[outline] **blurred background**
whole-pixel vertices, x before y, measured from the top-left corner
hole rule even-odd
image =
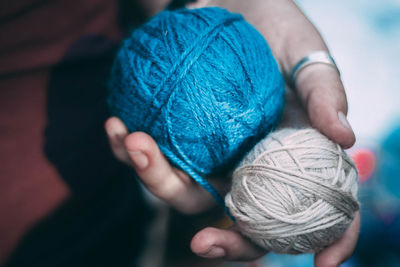
[[[394,0],[334,0],[298,0],[297,3],[318,28],[326,41],[341,71],[342,78],[347,92],[349,107],[348,118],[357,136],[357,141],[354,147],[348,151],[352,156],[360,172],[360,181],[359,194],[362,220],[360,237],[355,253],[351,259],[341,266],[353,267],[362,266],[400,266],[400,68],[398,64],[400,60],[400,0]],[[284,266],[296,266],[300,267],[313,266],[313,255],[295,256],[284,256],[271,254],[261,260],[260,265],[277,267]]]

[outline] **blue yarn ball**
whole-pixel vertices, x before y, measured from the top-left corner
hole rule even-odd
[[[283,107],[284,93],[284,83],[276,62],[264,38],[238,14],[233,14],[221,8],[204,8],[191,10],[164,11],[136,30],[124,42],[117,56],[111,72],[110,91],[108,102],[113,114],[119,117],[126,125],[130,131],[144,131],[153,137],[166,157],[174,164],[192,176],[201,176],[225,170],[233,166],[255,143],[269,132],[278,121]]]

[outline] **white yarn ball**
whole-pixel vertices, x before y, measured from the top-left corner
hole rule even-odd
[[[231,191],[226,197],[226,204],[235,219],[237,225],[243,234],[260,246],[269,251],[288,254],[311,253],[317,252],[330,245],[341,237],[352,221],[359,206],[357,201],[358,179],[357,170],[352,160],[341,148],[316,130],[309,129],[285,129],[272,133],[256,145],[240,164],[233,174],[233,183]]]

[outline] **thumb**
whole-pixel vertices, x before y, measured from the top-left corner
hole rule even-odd
[[[206,258],[222,258],[231,261],[249,261],[256,260],[268,252],[252,243],[249,239],[244,237],[232,227],[231,229],[220,229],[209,227],[197,233],[193,238],[191,242],[191,248],[193,252],[199,256]]]
[[[296,81],[296,91],[307,112],[312,125],[328,137],[345,148],[351,147],[355,141],[355,135],[346,117],[348,107],[344,88],[338,72],[332,67],[322,64],[315,64],[309,66],[301,71],[298,75]]]

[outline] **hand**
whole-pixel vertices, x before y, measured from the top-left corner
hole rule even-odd
[[[129,134],[124,124],[117,118],[113,117],[107,120],[105,125],[112,151],[117,158],[134,168],[142,182],[152,194],[166,202],[176,209],[188,214],[200,212],[215,204],[210,195],[193,181],[187,174],[171,166],[162,154],[154,140],[145,133],[137,132]],[[240,234],[234,226],[229,229],[205,228],[193,237],[191,244],[192,251],[200,256],[208,258],[222,258],[228,260],[235,260],[248,261],[256,259],[262,256],[267,252],[258,247]],[[360,217],[358,212],[353,222],[342,238],[327,249],[316,255],[314,264],[318,267],[336,266],[351,256],[357,241],[360,224]],[[296,110],[295,103],[289,102],[291,111]]]
[[[105,126],[113,153],[120,160],[133,167],[136,171],[140,179],[150,192],[181,212],[190,214],[200,212],[215,204],[209,193],[196,184],[187,174],[171,166],[162,154],[154,140],[146,134],[141,132],[129,133],[123,123],[116,117],[108,119]],[[191,243],[192,251],[199,256],[207,258],[221,258],[227,260],[251,261],[264,255],[268,252],[263,250],[241,235],[234,226],[229,229],[205,228],[195,235]],[[315,257],[316,267],[335,266],[350,257],[356,244],[360,223],[360,217],[358,212],[354,221],[341,239],[333,245]],[[284,112],[294,112],[299,115],[296,98],[289,98],[288,107]]]
[[[111,148],[115,156],[121,161],[133,167],[137,173],[140,180],[153,195],[164,201],[174,208],[186,214],[193,214],[206,210],[215,203],[210,194],[191,179],[186,173],[171,166],[161,152],[153,139],[148,135],[142,132],[129,133],[122,121],[116,117],[112,117],[106,121],[105,126]],[[197,254],[204,257],[215,258],[220,258],[236,260],[250,260],[255,259],[266,253],[264,251],[239,234],[234,227],[230,229],[225,230],[213,228],[207,228],[198,233],[192,240],[192,250]]]
[[[137,132],[129,134],[128,130],[122,121],[116,117],[112,117],[106,121],[105,126],[111,148],[115,156],[121,161],[133,167],[138,175],[139,178],[146,188],[155,196],[164,201],[174,208],[184,213],[189,214],[198,213],[216,204],[211,195],[195,182],[184,172],[171,166],[165,157],[161,152],[155,141],[148,135],[142,132]]]
[[[284,75],[289,76],[294,66],[304,57],[314,51],[321,50],[328,51],[328,48],[317,30],[292,0],[250,0],[246,1],[234,0],[208,0],[206,6],[221,6],[233,12],[241,13],[266,39]],[[328,137],[346,148],[351,147],[355,141],[355,136],[346,118],[347,110],[347,102],[344,88],[339,75],[333,68],[322,64],[311,65],[299,72],[296,81],[296,91],[301,103],[306,110],[312,126],[318,129]]]
[[[235,227],[226,230],[211,228],[207,228],[196,234],[192,241],[191,245],[193,252],[200,256],[208,258],[223,258],[227,260],[244,261],[248,261],[256,259],[268,253],[256,246],[240,234]],[[321,267],[338,266],[352,255],[356,245],[359,233],[360,225],[360,214],[358,211],[352,223],[341,238],[341,239],[323,251],[315,255],[315,267]],[[302,126],[306,125],[310,123],[306,113],[302,107],[301,102],[291,90],[287,90],[285,111],[282,118],[281,127],[288,127],[297,125]]]
[[[208,6],[222,6],[233,12],[239,12],[262,33],[268,42],[284,74],[288,77],[292,69],[299,60],[310,53],[317,50],[328,50],[318,31],[295,4],[292,0],[250,0],[246,1],[234,0],[216,0],[207,2]],[[355,136],[346,118],[347,110],[347,102],[344,88],[339,75],[333,68],[320,64],[316,64],[307,67],[299,73],[296,80],[295,89],[298,99],[293,99],[290,91],[288,95],[290,100],[285,108],[285,117],[290,121],[289,125],[295,122],[293,117],[302,118],[301,114],[292,112],[299,109],[295,107],[298,100],[305,110],[309,123],[331,139],[346,148],[351,147],[355,141]],[[261,251],[242,236],[232,231],[213,229],[208,228],[201,231],[192,240],[192,250],[199,255],[207,257],[215,257],[215,253],[228,260],[251,260],[261,256],[266,253]],[[315,267],[321,267],[338,266],[352,255],[358,238],[360,226],[360,215],[358,211],[356,217],[341,239],[323,251],[315,255]]]
[[[111,118],[106,123],[106,128],[113,152],[120,160],[134,167],[144,185],[156,196],[165,201],[175,208],[186,213],[196,213],[208,208],[213,202],[209,194],[192,181],[186,174],[172,167],[161,153],[153,139],[144,133],[135,133],[129,134],[122,122],[116,118]],[[289,74],[294,65],[302,58],[311,52],[317,50],[327,50],[326,46],[318,32],[291,0],[250,0],[246,1],[238,0],[209,1],[209,5],[216,5],[224,7],[234,12],[239,12],[262,33],[267,40],[281,68],[285,74]],[[337,72],[328,66],[320,65],[314,65],[308,67],[299,73],[296,82],[296,91],[298,98],[305,109],[312,125],[333,140],[347,148],[353,145],[355,141],[354,134],[345,117],[347,113],[347,103],[343,85]],[[201,257],[216,258],[221,258],[229,260],[255,260],[266,253],[237,232],[234,227],[226,230],[213,228],[206,228],[196,234],[191,243],[192,251]],[[337,266],[351,256],[357,241],[360,225],[360,217],[358,212],[355,219],[342,238],[330,247],[315,256],[315,266],[320,267]]]
[[[246,261],[257,259],[268,252],[256,246],[240,234],[234,226],[228,230],[224,230],[213,228],[207,228],[199,232],[193,239],[191,244],[193,252],[203,257],[216,258],[222,257],[227,260]],[[323,251],[315,255],[315,267],[321,267],[338,266],[352,255],[357,242],[360,226],[360,215],[358,211],[353,221],[341,239]],[[303,109],[299,100],[291,90],[287,90],[285,111],[282,118],[281,127],[299,126],[303,126],[309,123],[306,112]]]

